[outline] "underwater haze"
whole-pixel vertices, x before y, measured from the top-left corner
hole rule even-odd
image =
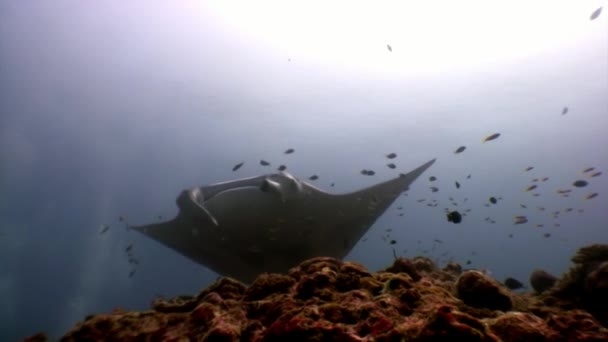
[[[214,282],[219,275],[147,237],[125,227],[172,219],[178,212],[175,200],[183,189],[275,172],[282,163],[293,176],[324,190],[339,193],[357,190],[408,172],[434,158],[438,160],[393,203],[346,257],[376,271],[390,265],[395,256],[428,256],[442,265],[449,261],[488,271],[497,279],[513,277],[527,284],[530,273],[538,267],[559,276],[569,268],[571,255],[584,244],[608,242],[608,2],[594,0],[413,2],[389,1],[146,1],[0,0],[0,341],[12,341],[43,331],[56,339],[89,314],[109,312],[118,307],[128,310],[145,310],[156,296],[192,294]],[[463,214],[461,223],[448,222],[447,211]],[[362,170],[373,170],[375,175],[363,175]]]

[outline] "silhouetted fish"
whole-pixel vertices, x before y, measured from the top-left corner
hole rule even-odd
[[[309,177],[309,180],[316,180],[320,177],[317,175],[313,175]]]
[[[590,174],[590,177],[597,177],[603,174],[601,173],[603,172],[599,171],[597,172],[596,172],[592,174]]]
[[[588,194],[585,198],[587,199],[591,199],[598,196],[598,193],[592,193]]]
[[[595,167],[589,167],[585,169],[581,172],[584,173],[590,172],[596,169],[595,168]]]
[[[387,166],[388,167],[392,169],[395,169],[396,167],[397,166],[393,163],[388,163]]]
[[[489,200],[492,204],[496,204],[497,203],[497,199],[494,197],[490,197]]]
[[[292,148],[287,149],[284,153],[285,154],[290,154],[295,152],[296,151]]]
[[[264,160],[260,160],[260,165],[265,166],[269,166],[270,164],[270,163]]]
[[[516,279],[509,277],[507,278],[506,278],[504,282],[505,286],[512,290],[514,290],[522,288],[524,286],[523,283],[522,283]]]
[[[584,187],[589,184],[588,183],[588,182],[584,180],[578,180],[573,183],[573,186],[578,187]]]
[[[529,185],[531,186],[527,187],[525,191],[529,191],[533,190],[537,188],[537,185]]]
[[[591,14],[590,19],[590,20],[594,20],[599,17],[600,13],[601,15],[602,7],[600,7],[597,9]]]
[[[279,171],[282,171],[286,170],[286,166],[284,165],[280,165],[278,168]]]
[[[233,172],[241,168],[244,164],[244,162],[239,162],[241,163],[236,164],[232,169]]]
[[[527,172],[533,169],[535,167],[532,166],[530,166],[528,167],[523,171],[525,171]]]
[[[465,146],[461,146],[457,148],[454,152],[456,154],[463,152],[466,148]]]
[[[439,191],[439,189],[438,188],[433,186],[434,187],[430,187],[431,191],[434,193]]]
[[[100,233],[101,234],[105,234],[103,233],[107,232],[110,227],[109,225],[102,225],[104,224],[100,225],[101,230]]]
[[[397,154],[395,153],[390,153],[385,156],[389,159],[393,159],[397,157]]]
[[[452,222],[455,224],[457,224],[461,222],[462,220],[462,215],[457,211],[452,211],[447,214],[447,218],[448,222]]]
[[[457,181],[455,181],[455,185],[458,190],[460,187],[460,183]]]
[[[514,224],[518,225],[521,224],[527,223],[528,221],[526,216],[515,216],[515,220]]]
[[[485,142],[497,139],[501,134],[499,133],[496,133],[492,134],[486,137],[482,142]]]
[[[569,107],[565,106],[562,111],[561,115],[563,115],[567,114],[569,109],[567,108]]]
[[[434,176],[430,176],[429,179],[429,181],[434,182],[432,181],[436,181],[437,178]]]
[[[387,49],[390,51],[388,52],[392,52],[392,48],[391,45],[387,44]]]

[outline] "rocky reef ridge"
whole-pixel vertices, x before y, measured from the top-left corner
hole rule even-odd
[[[581,249],[573,258],[574,267],[561,278],[535,292],[515,293],[486,274],[476,270],[463,270],[459,264],[452,263],[440,270],[429,258],[419,257],[411,259],[399,258],[387,269],[373,273],[356,263],[323,257],[310,259],[293,268],[286,274],[261,274],[249,287],[231,278],[222,278],[195,296],[183,296],[167,300],[155,299],[149,311],[135,312],[118,311],[89,316],[62,337],[61,341],[339,341],[347,342],[384,341],[608,341],[608,245],[592,245]],[[45,334],[30,336],[26,341],[46,341]]]

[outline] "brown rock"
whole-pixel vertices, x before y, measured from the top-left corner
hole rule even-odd
[[[537,269],[532,272],[530,276],[530,282],[534,290],[538,293],[542,293],[554,286],[558,279],[554,276],[543,270]]]
[[[457,297],[463,300],[465,304],[475,307],[506,311],[512,308],[512,303],[509,293],[497,282],[479,271],[465,271],[458,279],[456,283],[456,289]]]

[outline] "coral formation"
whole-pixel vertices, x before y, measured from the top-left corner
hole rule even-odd
[[[557,285],[541,294],[512,292],[503,285],[482,272],[471,270],[463,271],[459,264],[451,264],[441,270],[428,258],[418,257],[412,260],[399,258],[388,268],[372,274],[360,264],[324,257],[306,260],[286,274],[262,274],[248,287],[232,278],[222,278],[195,296],[183,296],[169,300],[155,299],[151,310],[140,312],[117,311],[87,317],[64,336],[61,341],[140,341],[311,341],[526,341],[608,341],[605,317],[606,306],[590,306],[591,298],[606,301],[608,264],[603,258],[608,256],[602,248],[581,249],[574,259],[576,265]],[[41,334],[30,337],[30,341],[43,341],[47,338]]]
[[[532,272],[530,276],[530,283],[535,291],[538,293],[542,293],[548,290],[554,286],[558,279],[554,276],[543,270],[537,269]]]
[[[580,249],[572,259],[574,266],[557,282],[555,286],[541,295],[541,299],[543,304],[561,307],[565,309],[572,308],[582,308],[590,313],[605,326],[608,326],[608,245],[604,244],[594,244]]]

